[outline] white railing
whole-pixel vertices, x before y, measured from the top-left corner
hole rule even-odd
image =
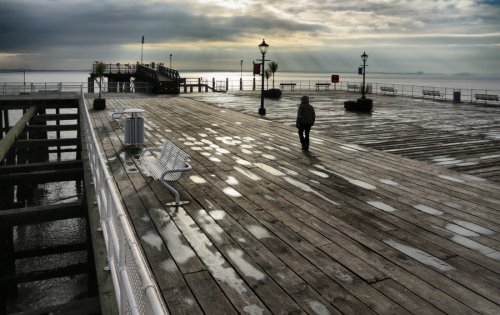
[[[500,90],[473,89],[467,88],[458,88],[430,86],[412,85],[385,83],[367,83],[368,94],[392,95],[419,98],[429,98],[435,100],[454,101],[458,97],[460,102],[487,102],[476,97],[477,94],[490,94],[494,96],[500,97]],[[342,81],[338,83],[334,84],[324,80],[275,80],[274,87],[279,89],[281,83],[294,84],[294,91],[322,91],[326,90],[324,85],[330,83],[329,92],[334,90],[352,92],[360,94],[361,82]],[[191,85],[204,84],[219,91],[260,90],[262,82],[259,77],[255,81],[251,80],[240,80],[196,78],[186,78],[186,84]],[[272,88],[272,78],[268,83],[267,79],[264,83],[264,89]],[[193,88],[190,92],[197,91],[204,92],[205,88]],[[435,92],[430,95],[423,92],[424,90]],[[184,92],[183,87],[181,84],[181,92]],[[291,88],[285,88],[287,91]],[[356,88],[351,87],[356,86]]]
[[[77,83],[47,82],[32,83],[14,82],[4,83],[0,83],[0,95],[14,95],[38,93],[52,93],[71,92],[75,92],[80,93],[83,83]]]
[[[168,314],[159,289],[153,277],[150,269],[140,249],[128,217],[120,200],[117,187],[103,157],[92,125],[85,95],[82,90],[81,108],[82,112],[82,123],[84,127],[88,153],[97,200],[102,231],[104,236],[107,252],[109,267],[112,277],[117,303],[121,314]]]

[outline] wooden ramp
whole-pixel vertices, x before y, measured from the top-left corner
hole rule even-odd
[[[297,313],[320,314],[444,314],[500,314],[500,186],[492,182],[441,167],[341,141],[325,133],[313,136],[310,153],[302,153],[294,127],[182,97],[107,98],[108,107],[144,108],[146,146],[158,146],[165,137],[191,155],[193,170],[185,174],[176,186],[184,199],[192,201],[182,208],[169,208],[164,205],[174,197],[157,181],[152,180],[139,162],[137,151],[123,149],[124,121],[114,122],[105,111],[91,112],[100,141],[141,244],[172,314],[266,314]]]

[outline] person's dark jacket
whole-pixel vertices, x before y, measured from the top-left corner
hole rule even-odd
[[[315,119],[315,112],[313,106],[311,105],[307,102],[302,102],[299,107],[298,109],[296,125],[298,129],[300,125],[314,125]]]

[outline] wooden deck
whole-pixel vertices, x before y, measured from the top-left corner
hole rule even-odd
[[[342,139],[345,135],[326,131],[313,134],[310,154],[301,152],[296,129],[289,125],[290,115],[278,122],[257,117],[258,101],[251,115],[211,105],[185,97],[107,98],[108,110],[121,104],[128,108],[145,109],[146,135],[145,146],[157,146],[166,137],[192,156],[193,170],[183,176],[177,186],[183,198],[192,203],[177,209],[164,206],[174,198],[160,183],[149,177],[133,150],[125,150],[123,145],[124,123],[112,121],[106,111],[92,112],[96,129],[113,174],[140,241],[163,294],[167,306],[172,314],[272,314],[293,313],[324,314],[444,314],[500,313],[500,186],[494,182],[431,164],[370,148],[368,140],[360,135],[358,141],[367,141],[366,147]],[[369,126],[388,135],[397,128],[391,124],[378,124],[370,117],[351,119],[351,124]],[[268,107],[269,118],[280,120],[276,110]],[[321,117],[316,130],[321,131]]]
[[[454,103],[417,98],[371,95],[374,100],[374,111],[372,115],[365,116],[344,111],[342,102],[359,97],[359,93],[347,93],[339,91],[321,92],[285,92],[279,101],[265,100],[269,119],[294,126],[296,111],[301,95],[308,95],[317,112],[317,120],[312,132],[316,134],[324,134],[351,143],[435,164],[500,183],[500,105],[489,104]],[[254,114],[257,93],[241,92],[236,95],[217,96],[209,93],[194,94],[189,97],[220,106],[232,108],[247,113]]]

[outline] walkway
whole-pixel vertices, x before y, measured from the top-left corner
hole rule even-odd
[[[353,143],[395,154],[432,163],[500,183],[500,108],[499,104],[464,103],[456,104],[447,102],[405,97],[369,95],[375,99],[374,114],[367,116],[345,112],[343,108],[343,102],[348,99],[355,99],[359,94],[338,91],[320,92],[295,92],[285,91],[280,101],[266,100],[269,118],[293,126],[295,122],[296,109],[302,93],[309,95],[318,113],[318,120],[312,132],[326,135],[349,143]],[[191,98],[252,114],[256,111],[256,104],[261,104],[256,98],[259,94],[248,92],[240,92],[236,94],[220,95],[209,93],[191,94]]]
[[[145,253],[172,314],[290,313],[329,314],[443,314],[500,313],[500,186],[484,179],[340,140],[328,132],[313,134],[311,153],[301,153],[295,127],[224,108],[219,108],[185,97],[107,98],[108,108],[123,106],[146,109],[146,146],[157,146],[167,137],[192,156],[193,170],[183,176],[177,186],[184,199],[192,200],[189,205],[176,209],[164,206],[173,198],[161,184],[148,177],[135,153],[123,149],[123,122],[113,122],[105,111],[93,112],[94,121],[110,166]],[[391,124],[379,124],[377,130],[394,130]],[[357,120],[369,123],[370,118]]]

